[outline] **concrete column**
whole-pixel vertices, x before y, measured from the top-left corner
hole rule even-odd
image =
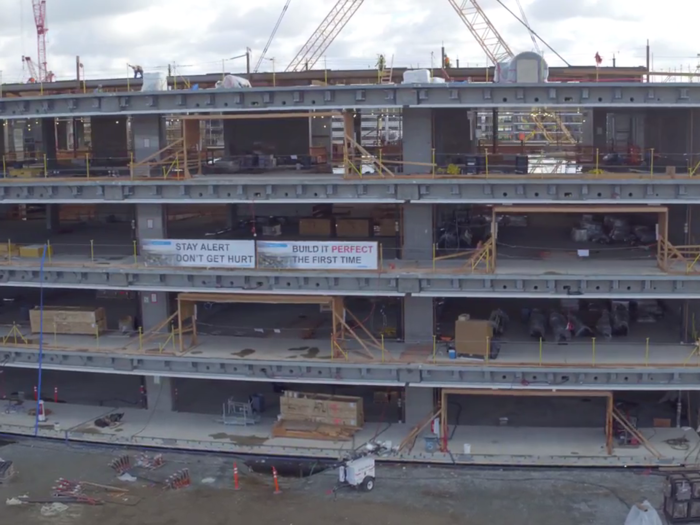
[[[52,232],[57,232],[60,227],[60,204],[46,204],[46,227],[47,231]]]
[[[238,222],[238,208],[236,204],[229,204],[225,206],[227,206],[226,220],[226,228],[236,229]]]
[[[144,239],[167,239],[167,223],[166,206],[159,204],[136,204],[136,230],[139,247]],[[140,296],[141,314],[140,323],[144,331],[147,331],[165,320],[169,315],[168,293],[164,292],[141,292]],[[170,327],[165,327],[166,331]]]
[[[150,158],[167,145],[166,134],[164,119],[159,115],[140,115],[131,117],[132,144],[134,161],[136,163]],[[160,174],[156,172],[158,168],[154,168],[152,173],[151,168],[145,167],[139,167],[134,170],[134,177],[140,177],[159,176]]]
[[[405,390],[405,423],[409,426],[413,427],[427,418],[434,411],[434,392],[432,388],[414,387],[408,386]]]
[[[145,383],[147,402],[147,409],[150,411],[167,412],[175,410],[172,379],[160,376],[145,376]]]
[[[402,227],[403,237],[402,258],[406,260],[412,260],[425,262],[432,261],[433,253],[434,232],[433,221],[433,206],[428,204],[415,204],[411,203],[403,205],[403,222]]]
[[[403,312],[404,342],[412,344],[432,344],[434,329],[434,313],[433,298],[429,297],[406,296],[403,302]]]
[[[433,135],[432,122],[432,110],[420,108],[405,108],[403,111],[403,162],[415,162],[428,164],[432,162]],[[405,174],[422,174],[431,173],[432,170],[430,166],[420,166],[407,164],[403,169]]]

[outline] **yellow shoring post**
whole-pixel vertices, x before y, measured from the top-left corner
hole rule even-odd
[[[436,151],[434,147],[432,150],[432,177],[435,178],[436,174]]]
[[[138,265],[138,257],[137,242],[135,239],[133,242],[133,248],[134,264],[137,265]]]
[[[13,336],[14,344],[17,345],[17,329],[16,324],[14,321],[12,327],[12,332]]]
[[[490,337],[487,336],[486,339],[486,344],[485,363],[487,364],[489,363],[490,355]]]
[[[649,367],[649,362],[650,338],[647,337],[646,339],[645,348],[645,366]]]
[[[385,361],[385,348],[384,339],[384,335],[382,332],[381,337],[381,362],[384,363]]]
[[[50,263],[52,262],[52,258],[51,249],[50,240],[47,240],[46,245],[46,250],[48,258],[48,262]]]
[[[543,362],[543,340],[541,337],[539,340],[539,365],[542,366]]]
[[[43,156],[43,164],[44,174],[44,178],[48,178],[48,167],[47,156],[45,153]]]
[[[10,239],[7,240],[8,254],[8,262],[11,262],[12,260],[12,244]]]
[[[131,152],[129,153],[130,157],[130,177],[133,181],[134,175],[134,171],[133,167],[134,161],[134,156],[133,152]]]
[[[141,326],[139,326],[138,329],[139,350],[141,353],[143,350],[143,330]]]
[[[599,150],[600,149],[596,148],[595,153],[595,168],[594,172],[596,175],[600,173],[599,164]]]
[[[90,240],[90,247],[91,261],[94,262],[94,240]]]
[[[378,269],[380,273],[382,272],[383,268],[383,245],[380,241],[379,246],[379,262]]]
[[[596,367],[595,366],[595,364],[596,358],[595,360],[596,354],[596,339],[594,336],[592,339],[592,366]]]
[[[489,172],[489,159],[488,150],[489,149],[485,150],[485,173],[488,178]]]
[[[651,148],[650,151],[650,174],[652,178],[654,175],[654,148]]]
[[[89,155],[87,152],[85,156],[86,162],[86,175],[89,180],[90,177],[90,160]]]
[[[433,363],[437,362],[436,361],[437,343],[437,339],[436,335],[433,335]]]

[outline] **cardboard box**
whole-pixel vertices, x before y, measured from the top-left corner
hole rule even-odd
[[[486,357],[489,353],[490,343],[493,338],[493,327],[489,321],[481,320],[457,320],[455,324],[455,348],[457,355],[462,356]]]
[[[364,238],[371,237],[370,222],[368,219],[338,219],[336,223],[336,236],[340,238]]]
[[[106,314],[104,308],[56,306],[45,306],[43,312],[43,329],[45,333],[80,335],[96,335],[107,330]],[[38,306],[30,311],[30,323],[32,332],[38,334],[41,330],[41,311]]]
[[[329,219],[310,219],[306,218],[299,221],[299,234],[303,236],[320,237],[332,237],[332,221]]]
[[[41,258],[43,255],[45,245],[41,244],[37,244],[33,245],[20,245],[19,250],[19,257],[36,258]],[[53,248],[50,246],[46,246],[46,254],[47,258],[53,255]]]
[[[305,421],[337,426],[362,427],[364,423],[363,401],[361,397],[345,396],[336,396],[290,391],[285,391],[280,400],[281,419],[289,421]]]

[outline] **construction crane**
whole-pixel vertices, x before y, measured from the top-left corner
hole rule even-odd
[[[313,68],[345,26],[361,6],[365,0],[338,0],[334,6],[305,44],[290,63],[285,70],[287,72],[295,72]]]
[[[37,66],[38,82],[49,82],[53,80],[53,74],[48,70],[46,42],[46,35],[48,31],[46,20],[46,0],[32,0],[33,12],[37,35]]]
[[[515,56],[508,45],[486,15],[476,0],[462,0],[460,5],[457,0],[448,0],[461,19],[487,56],[497,69],[501,63],[502,63]]]
[[[287,0],[278,19],[266,44],[261,55],[258,60],[254,68],[253,72],[257,73],[261,65],[265,58],[271,44],[273,40],[289,7],[291,0]]]
[[[543,53],[533,30],[532,30],[523,7],[520,0],[516,0],[517,6],[518,6],[522,22],[527,28],[534,47],[535,52],[542,56]]]

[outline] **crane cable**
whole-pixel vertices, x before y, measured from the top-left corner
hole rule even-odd
[[[502,0],[496,0],[500,5],[521,24],[534,36],[539,40],[551,51],[561,60],[565,63],[567,67],[571,67],[571,64],[567,61],[553,48],[536,32],[524,21],[519,17],[507,6],[506,6]]]

